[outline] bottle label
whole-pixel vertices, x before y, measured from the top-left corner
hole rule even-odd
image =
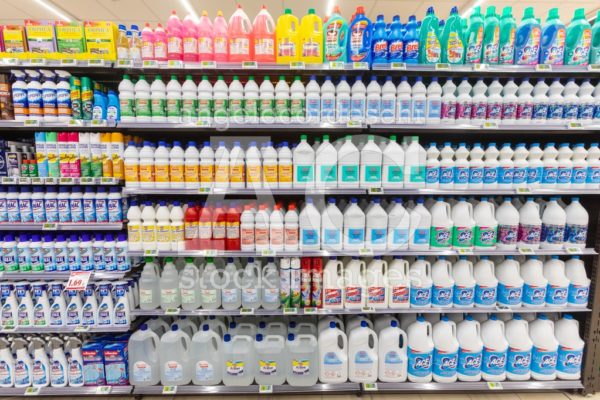
[[[469,168],[467,167],[454,167],[454,183],[457,184],[467,184],[469,180]]]
[[[447,306],[452,304],[453,294],[453,287],[441,287],[433,284],[432,293],[432,307],[443,306]]]
[[[363,175],[364,182],[374,183],[381,182],[381,165],[366,165],[364,169],[364,177]]]
[[[561,225],[547,224],[543,223],[541,230],[541,237],[540,241],[551,244],[561,244],[564,242],[565,232],[565,226]]]
[[[474,240],[474,231],[472,227],[453,226],[453,238],[452,242],[454,247],[472,247]]]
[[[453,302],[455,306],[471,306],[474,301],[474,297],[475,287],[467,287],[455,285],[453,291]]]
[[[426,167],[423,165],[418,165],[416,166],[410,166],[410,180],[409,178],[410,183],[425,183]]]
[[[335,98],[326,98],[322,97],[321,100],[321,117],[324,121],[329,122],[333,122],[333,120],[335,116]]]
[[[524,282],[523,291],[523,295],[522,300],[524,304],[533,305],[542,305],[545,303],[546,293],[546,286],[540,286],[530,285]]]
[[[556,182],[559,184],[569,184],[571,181],[572,172],[572,168],[567,168],[559,166],[557,169],[557,178]]]
[[[352,97],[351,102],[351,107],[350,114],[351,120],[358,121],[363,121],[365,118],[366,99],[362,98],[356,98]]]
[[[543,174],[543,167],[539,166],[541,167],[528,167],[527,170],[527,183],[536,183],[541,181],[541,178]]]
[[[306,117],[309,118],[313,119],[320,116],[321,112],[321,105],[320,98],[307,98],[306,103]]]
[[[541,37],[541,28],[538,26],[532,26],[527,37],[525,42],[522,47],[517,47],[515,57],[515,64],[520,65],[534,65],[538,64],[539,54],[539,49]]]
[[[278,168],[279,183],[292,183],[293,179],[293,169],[292,165],[282,165],[280,164]]]
[[[548,107],[548,119],[551,120],[563,120],[564,108],[563,104],[551,103]]]
[[[337,182],[337,166],[335,165],[321,165],[320,168],[320,178],[321,182]]]
[[[557,351],[546,351],[533,345],[531,361],[531,371],[541,375],[551,375],[555,373],[556,369],[558,356]]]
[[[516,349],[514,349],[509,346],[507,354],[506,371],[515,375],[523,375],[528,374],[530,370],[531,358],[531,351],[519,351]]]
[[[553,306],[564,305],[567,303],[568,295],[568,287],[562,287],[549,284],[546,291],[546,302],[549,306]]]
[[[421,307],[430,305],[431,303],[432,287],[423,288],[412,286],[410,288],[410,302],[411,306]]]
[[[482,372],[483,372],[489,375],[500,375],[505,372],[506,362],[507,357],[506,352],[496,352],[484,347],[482,359]]]
[[[491,247],[496,244],[497,234],[497,226],[487,227],[489,226],[475,226],[475,238],[474,242],[475,246],[480,247]]]
[[[586,225],[571,224],[567,223],[565,227],[564,240],[567,243],[572,244],[576,244],[585,245],[587,241],[588,226]]]
[[[441,100],[433,99],[428,99],[427,104],[427,118],[431,120],[441,119]]]
[[[512,184],[513,182],[514,169],[510,167],[506,167],[500,166],[498,168],[498,183],[501,184]]]
[[[463,60],[464,52],[464,44],[459,33],[455,31],[451,31],[448,36],[446,47],[446,56],[449,63],[454,64],[462,64]]]
[[[391,165],[390,164],[387,168],[387,182],[385,183],[398,183],[403,182],[404,178],[404,171],[403,166]]]
[[[405,41],[405,47],[404,60],[409,63],[413,63],[417,62],[419,55],[419,40],[417,39],[410,39],[407,41]]]
[[[468,350],[460,348],[459,350],[457,366],[457,372],[462,375],[467,376],[477,376],[481,372],[482,352],[469,352]]]
[[[525,183],[527,176],[527,168],[525,167],[517,167],[519,168],[514,168],[513,173],[512,183],[515,184],[520,184]]]
[[[568,290],[568,303],[578,305],[587,305],[589,296],[589,285],[581,285],[570,283]]]
[[[169,117],[179,117],[182,115],[181,108],[182,108],[181,103],[181,99],[167,99],[166,105],[167,115]]]
[[[364,236],[365,234],[364,229],[360,228],[349,228],[347,232],[347,236],[348,244],[360,244],[364,243]]]
[[[413,243],[418,245],[421,244],[429,244],[430,242],[430,229],[426,228],[417,228],[414,230],[413,237]]]
[[[385,244],[387,241],[387,230],[388,229],[385,228],[381,229],[371,229],[370,232],[371,240],[370,245]]]
[[[166,99],[151,99],[151,115],[154,117],[166,117]],[[137,104],[136,106],[136,113],[137,111]]]
[[[397,121],[400,122],[407,123],[410,121],[411,115],[412,104],[410,99],[398,99],[397,104]]]
[[[496,304],[497,296],[497,287],[492,287],[480,286],[478,283],[475,288],[475,304],[481,306],[491,306]]]
[[[498,225],[498,242],[504,244],[509,245],[517,243],[518,235],[518,225]]]
[[[409,305],[410,299],[410,290],[408,286],[402,285],[392,286],[390,292],[391,304],[398,305]]]
[[[432,373],[432,360],[433,356],[432,352],[424,353],[414,350],[409,347],[408,350],[408,374],[417,377],[426,377]]]
[[[213,116],[214,102],[212,99],[198,99],[197,107],[198,117],[201,119],[206,118],[210,118]]]
[[[563,106],[563,118],[567,120],[574,120],[578,118],[579,103],[565,103]]]
[[[442,102],[441,111],[441,119],[444,120],[455,120],[456,118],[456,111],[457,107],[456,102],[452,101],[448,102]]]
[[[517,106],[517,119],[531,119],[533,116],[533,103],[522,103]]]
[[[272,179],[274,174],[276,182],[277,174],[277,169],[275,166],[275,171],[273,175],[273,166],[263,166],[263,172],[260,165],[250,165],[246,164],[246,174],[247,182],[252,184],[261,183],[263,175],[264,174],[266,179],[267,171],[268,168],[268,173],[270,178]]]
[[[474,31],[469,32],[468,40],[467,44],[466,53],[466,57],[465,62],[469,64],[477,63],[481,63],[482,48],[483,36],[483,23],[477,30],[476,32]]]
[[[517,104],[512,102],[508,103],[503,103],[502,108],[502,120],[515,120],[517,116]]]
[[[456,117],[458,119],[471,119],[472,109],[473,104],[469,101],[460,101],[462,102],[457,102]]]
[[[305,183],[309,183],[314,182],[314,169],[313,165],[297,165],[295,171],[296,171],[295,182]]]
[[[387,123],[393,123],[395,119],[395,113],[396,104],[395,96],[391,99],[387,98],[383,98],[381,102],[381,116],[382,122]]]
[[[586,183],[593,184],[600,184],[600,167],[594,167],[590,166],[589,168],[588,166],[587,172]]]
[[[486,117],[487,119],[500,120],[502,116],[502,103],[498,102],[491,102],[493,103],[488,103],[486,110]]]
[[[533,109],[532,119],[535,120],[545,120],[547,119],[548,111],[548,104],[543,103],[541,104],[534,104]]]
[[[543,169],[541,182],[544,184],[555,184],[557,180],[557,168],[553,167],[544,167]]]
[[[574,184],[585,184],[587,176],[587,170],[585,167],[581,166],[576,166],[578,167],[573,167],[571,175],[571,183]]]
[[[484,167],[483,172],[483,181],[484,185],[487,184],[492,184],[497,182],[498,180],[498,168],[494,167]]]
[[[290,115],[293,117],[302,117],[302,119],[305,115],[305,111],[306,107],[304,98],[300,99],[298,99],[292,98],[290,102]]]
[[[452,245],[451,240],[452,242],[452,233],[449,228],[441,227],[437,227],[431,226],[431,246],[434,247],[448,248]]]
[[[339,229],[324,229],[323,232],[323,244],[328,245],[336,245],[341,243],[341,230]]]
[[[379,97],[376,99],[368,99],[366,103],[366,110],[367,110],[366,114],[368,118],[372,118],[377,119],[380,117],[381,113],[381,98]]]
[[[391,39],[389,42],[388,56],[388,60],[393,61],[402,61],[403,59],[404,47],[404,43],[402,39],[397,38],[395,39]]]
[[[349,28],[348,51],[348,57],[351,62],[358,62],[365,61],[369,55],[371,49],[368,45],[370,42],[370,38],[371,32],[369,32],[370,26],[369,22],[362,19],[351,24]]]
[[[393,245],[404,245],[408,243],[409,233],[409,229],[400,229],[396,228],[395,230],[394,228],[392,235],[392,239]]]
[[[426,170],[426,176],[425,180],[426,184],[434,184],[439,182],[439,171],[440,171],[439,167],[427,167]]]
[[[498,290],[497,299],[498,303],[509,306],[519,305],[522,301],[522,287],[516,287],[504,284],[500,282],[498,284]]]
[[[454,182],[454,168],[452,167],[446,167],[442,166],[441,168],[440,166],[440,176],[439,180],[440,184],[449,184]]]
[[[579,374],[581,371],[583,354],[583,350],[578,350],[572,349],[566,346],[559,345],[558,350],[557,359],[556,370],[566,374]]]
[[[388,41],[384,38],[379,39],[373,40],[372,44],[373,48],[372,52],[372,56],[374,60],[384,60],[386,63],[388,59]]]
[[[317,230],[313,229],[302,229],[301,232],[301,240],[302,238],[301,244],[306,245],[318,245],[319,243],[319,235]]]
[[[438,349],[434,349],[433,358],[433,374],[437,376],[444,377],[451,377],[455,376],[457,372],[458,358],[458,352],[451,353],[439,351]]]
[[[332,288],[324,288],[324,297],[323,301],[325,306],[340,306],[342,303],[342,289]]]

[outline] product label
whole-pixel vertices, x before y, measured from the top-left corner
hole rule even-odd
[[[452,301],[455,306],[469,306],[473,304],[474,300],[474,296],[475,288],[473,287],[466,287],[458,285],[455,285],[453,291],[453,297]]]
[[[585,245],[587,241],[588,226],[586,225],[571,224],[567,223],[565,227],[564,236],[564,240],[566,243],[573,244]]]
[[[467,167],[454,167],[454,183],[457,184],[467,184],[469,180],[469,168]]]
[[[497,287],[492,287],[482,286],[477,284],[475,288],[475,304],[481,306],[492,306],[496,304],[497,296]]]
[[[408,374],[417,377],[426,377],[432,373],[432,360],[433,356],[432,352],[426,353],[418,352],[408,347]]]
[[[447,306],[452,304],[453,294],[453,289],[451,286],[450,288],[433,285],[432,292],[432,306],[436,307],[439,306]]]
[[[558,357],[557,351],[546,351],[533,345],[531,360],[531,371],[541,375],[551,375],[555,373]]]
[[[509,347],[507,354],[506,371],[516,375],[523,375],[527,374],[530,370],[531,358],[531,351],[520,351],[516,349]]]
[[[504,284],[500,282],[498,284],[498,290],[497,299],[498,303],[509,306],[514,306],[519,305],[522,301],[522,287],[516,287]]]
[[[319,243],[319,235],[317,230],[313,229],[302,229],[301,232],[301,244],[304,245],[318,245]]]
[[[342,361],[338,356],[337,352],[327,352],[323,355],[322,364],[323,369],[321,372],[324,376],[329,379],[340,379],[342,376],[342,369],[344,365]]]
[[[527,244],[536,244],[540,243],[541,234],[542,228],[540,225],[535,225],[519,224],[518,240]]]
[[[484,226],[475,226],[475,238],[474,242],[475,246],[480,247],[491,247],[496,244],[497,230],[497,226],[490,227]]]
[[[410,171],[409,182],[412,183],[421,183],[425,182],[426,171],[426,167],[423,165],[420,165],[416,166],[410,166]]]
[[[314,182],[314,169],[313,165],[297,165],[295,169],[295,177],[294,181],[301,183],[309,183]]]
[[[509,185],[513,183],[514,168],[510,167],[506,167],[500,166],[498,168],[498,183],[501,184]]]
[[[568,303],[576,305],[587,305],[589,296],[589,285],[579,285],[571,283],[568,289]]]
[[[450,229],[445,227],[437,227],[431,226],[431,247],[440,247],[447,248],[451,247],[452,243],[452,233]]]
[[[555,306],[564,305],[567,303],[568,295],[568,287],[562,287],[548,284],[546,292],[546,303],[550,306]]]
[[[436,376],[445,377],[451,377],[455,376],[457,372],[458,358],[458,352],[450,353],[444,352],[434,348],[433,357],[433,372]]]
[[[483,181],[484,185],[487,184],[492,184],[497,182],[498,180],[498,169],[495,167],[484,167],[483,176]]]
[[[482,359],[482,371],[490,375],[500,375],[505,372],[506,360],[506,352],[496,352],[491,349],[484,348]]]
[[[546,286],[540,286],[530,285],[524,282],[523,291],[523,295],[522,300],[524,304],[533,305],[542,305],[545,303],[546,293]]]
[[[454,169],[453,167],[449,167],[441,166],[440,169],[439,182],[446,185],[450,184],[454,182]]]
[[[417,228],[414,230],[413,237],[413,243],[416,244],[429,244],[430,242],[430,229],[426,228]]]
[[[482,352],[471,352],[467,349],[460,348],[458,355],[457,368],[457,372],[462,375],[469,376],[476,376],[481,372]]]
[[[410,302],[411,306],[421,307],[430,306],[431,302],[432,287],[427,288],[423,288],[412,286],[410,288]]]
[[[354,244],[359,245],[364,243],[365,237],[365,233],[364,229],[360,228],[348,228],[346,231],[346,237],[349,245],[350,244]]]
[[[439,167],[429,167],[429,165],[426,169],[426,176],[425,180],[426,184],[435,184],[439,182],[439,174],[440,170]]]
[[[453,235],[452,243],[454,247],[472,247],[474,242],[474,233],[473,228],[469,227],[453,226]]]
[[[402,285],[392,286],[390,292],[391,304],[398,305],[410,305],[410,290],[408,286]]]
[[[528,34],[525,42],[522,47],[516,47],[515,64],[520,65],[534,65],[538,64],[539,54],[539,49],[541,37],[541,28],[538,26],[532,26]]]
[[[404,245],[408,243],[409,233],[409,229],[407,228],[404,229],[400,228],[395,228],[397,229],[393,229],[393,231],[391,235],[393,245]]]
[[[565,225],[556,225],[543,223],[541,230],[541,237],[540,241],[551,244],[562,244],[564,240],[565,234]]]
[[[323,244],[328,245],[337,245],[341,243],[341,230],[339,229],[324,229],[323,232]]]
[[[556,370],[568,374],[579,374],[581,371],[583,354],[583,350],[577,350],[564,346],[559,345],[558,350],[558,356],[556,366]]]

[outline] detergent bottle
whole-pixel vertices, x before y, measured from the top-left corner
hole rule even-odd
[[[464,320],[458,323],[456,329],[456,336],[459,345],[457,367],[457,376],[459,381],[473,382],[481,380],[481,367],[483,344],[481,337],[481,327],[479,322],[473,319],[472,315],[467,315]]]
[[[323,62],[323,24],[321,18],[316,14],[314,9],[310,8],[307,15],[303,16],[300,23],[299,40],[299,60],[309,64],[319,64]]]
[[[455,5],[451,10],[448,18],[441,33],[441,62],[452,64],[463,64],[465,53],[465,44],[463,40],[461,16],[458,13],[458,9]]]
[[[540,244],[542,225],[542,221],[539,212],[539,205],[535,203],[532,197],[528,197],[526,202],[519,210],[519,235],[517,248],[531,248],[535,249],[539,248]]]
[[[506,367],[506,375],[508,379],[516,381],[530,380],[531,351],[533,344],[529,336],[529,323],[519,315],[514,315],[513,319],[507,322],[505,326],[506,328],[505,335],[509,346],[507,354]]]
[[[408,380],[412,382],[422,383],[431,382],[433,374],[433,354],[434,348],[432,327],[430,323],[425,320],[422,316],[418,316],[416,321],[411,324],[407,329],[408,341]]]
[[[591,32],[592,40],[590,52],[590,64],[596,64],[600,63],[600,15],[596,15],[595,22],[592,28],[592,34]]]
[[[589,296],[589,290],[590,280],[587,276],[584,264],[579,256],[574,256],[565,263],[566,275],[570,282],[568,294],[568,302],[569,306],[581,307],[587,305]]]
[[[398,15],[394,15],[391,23],[389,27],[389,32],[387,36],[388,62],[402,62],[404,58],[403,26],[400,21],[400,17]]]
[[[276,60],[275,46],[276,40],[276,28],[272,17],[265,6],[263,5],[260,11],[256,16],[253,22],[253,37],[254,59],[260,63],[274,63]]]
[[[567,65],[588,65],[590,50],[592,42],[592,29],[585,16],[585,9],[579,8],[575,10],[574,16],[566,31],[566,37],[565,56],[564,63]]]
[[[502,381],[506,379],[506,360],[508,347],[508,343],[505,337],[505,323],[498,319],[494,313],[490,318],[481,325],[481,337],[484,347],[482,361],[482,378],[486,381]]]
[[[538,65],[541,36],[541,27],[534,15],[534,10],[532,6],[525,8],[523,17],[516,31],[515,48],[515,64],[520,65]]]
[[[350,331],[348,339],[348,359],[349,357],[348,370],[349,379],[351,382],[366,383],[373,383],[377,381],[378,375],[378,352],[379,348],[378,343],[378,338],[375,332],[368,325],[366,321],[361,321],[360,327],[355,328]]]
[[[452,278],[454,279],[453,298],[452,303],[457,307],[472,307],[474,304],[474,296],[476,281],[474,277],[474,270],[473,263],[464,256],[460,256],[458,261],[456,261],[452,267]]]
[[[543,262],[539,260],[537,256],[532,256],[520,266],[520,274],[524,281],[523,290],[523,306],[528,307],[545,306],[546,290],[548,282],[543,273]]]
[[[498,222],[495,217],[495,208],[493,203],[488,201],[488,197],[482,197],[480,202],[475,206],[473,214],[475,222],[474,243],[476,249],[495,249],[497,238]]]
[[[288,64],[294,61],[298,61],[300,52],[300,40],[299,36],[300,24],[298,18],[292,14],[292,9],[286,8],[283,15],[280,16],[277,21],[276,32],[277,32],[276,39],[277,43],[276,45],[277,51],[276,55],[277,63],[282,64]]]
[[[440,62],[441,58],[441,49],[439,35],[439,22],[437,16],[435,15],[433,7],[429,7],[419,29],[419,46],[420,50],[419,55],[419,64],[434,64]]]
[[[506,65],[514,64],[514,47],[516,32],[516,22],[512,14],[512,7],[508,6],[503,8],[502,15],[500,21],[500,30],[499,53],[499,64]]]
[[[474,6],[469,19],[468,29],[465,34],[466,46],[465,63],[470,64],[477,63],[481,63],[484,32],[484,20],[481,14],[481,10],[479,6]]]
[[[496,305],[498,280],[494,273],[495,266],[488,256],[482,256],[478,262],[474,266],[474,277],[476,282],[475,291],[475,307],[492,307]]]
[[[515,307],[521,307],[523,287],[524,282],[520,274],[520,266],[518,261],[514,260],[513,256],[506,256],[505,260],[496,266],[495,271],[496,277],[498,280],[498,296],[497,301],[500,306]]]
[[[441,197],[440,197],[430,210],[431,216],[431,247],[438,249],[450,249],[452,245],[452,231],[454,224],[451,218],[451,209],[449,204]]]
[[[322,383],[340,383],[348,381],[348,340],[346,334],[336,326],[336,322],[331,321],[329,327],[321,331],[318,338],[319,356],[319,381]]]
[[[386,24],[383,15],[378,15],[376,21],[373,25],[372,52],[372,60],[374,64],[384,64],[388,63],[389,57],[389,50],[388,35],[386,31]]]
[[[452,239],[452,244],[454,248],[468,248],[473,247],[474,241],[474,233],[475,221],[473,218],[473,208],[472,204],[466,201],[466,198],[460,197],[458,202],[452,208],[452,219],[454,223]]]
[[[556,368],[556,376],[560,379],[575,380],[580,378],[581,374],[583,351],[585,343],[580,336],[579,322],[573,318],[571,314],[563,314],[563,317],[554,323],[554,334],[559,344],[558,351],[558,356]]]
[[[350,23],[348,30],[347,51],[347,62],[363,62],[369,64],[371,63],[371,46],[373,31],[372,24],[365,14],[364,7],[360,6],[356,9],[355,17]]]
[[[431,270],[431,265],[429,261],[426,261],[424,257],[418,256],[417,260],[410,266],[409,274],[411,278],[410,291],[410,307],[419,308],[426,308],[431,306],[432,286],[433,284]]]
[[[531,362],[531,377],[536,380],[552,380],[556,379],[556,370],[558,358],[558,353],[559,343],[554,335],[554,322],[545,315],[543,314],[529,324],[529,334],[533,343]]]
[[[229,21],[227,34],[228,38],[228,46],[229,56],[228,60],[231,62],[242,62],[252,60],[254,59],[254,49],[251,45],[252,41],[252,25],[248,17],[239,3],[236,10],[232,15]]]
[[[434,352],[433,353],[433,380],[437,382],[446,383],[456,382],[457,378],[458,357],[459,345],[457,338],[457,328],[455,322],[449,320],[447,316],[443,316],[440,321],[434,324],[432,329],[433,333]]]
[[[562,65],[565,54],[566,29],[564,24],[560,19],[558,12],[558,8],[553,8],[549,10],[546,22],[542,29],[542,33],[540,45],[540,54],[539,63],[541,64],[556,65]]]
[[[484,22],[484,33],[482,45],[482,62],[486,64],[498,64],[499,60],[500,23],[495,6],[487,6]]]
[[[339,6],[335,6],[332,14],[323,25],[324,59],[325,63],[334,62],[346,62],[347,57],[346,52],[348,37],[348,25],[346,20],[341,15]]]
[[[418,24],[416,20],[416,16],[410,15],[408,21],[406,25],[403,39],[404,49],[404,62],[408,64],[418,64],[419,62],[420,51],[423,51],[420,47],[419,35],[419,31]]]
[[[432,300],[431,298],[432,307],[451,307],[453,298],[453,288],[455,283],[452,274],[452,263],[443,256],[440,256],[436,262],[431,266],[432,286]]]

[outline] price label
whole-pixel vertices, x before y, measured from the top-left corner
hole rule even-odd
[[[498,305],[495,307],[496,311],[504,311],[511,310],[511,308],[507,306],[503,305]]]
[[[261,256],[264,257],[275,257],[276,255],[276,251],[271,249],[266,249],[261,251]]]
[[[36,396],[40,395],[41,389],[41,387],[29,387],[25,389],[24,396]]]
[[[3,183],[1,184],[15,184],[17,178],[15,177],[3,177],[1,182]]]
[[[540,72],[548,72],[552,71],[552,66],[548,64],[539,64],[535,66],[535,71]]]
[[[298,309],[295,307],[287,307],[283,309],[283,314],[286,315],[294,315],[298,314]]]
[[[46,65],[46,62],[47,60],[43,58],[33,58],[29,60],[29,65],[34,66],[42,66]]]
[[[31,182],[30,178],[26,177],[19,177],[18,180],[18,184],[23,185],[27,185],[31,183]]]
[[[162,394],[165,395],[175,395],[177,392],[177,386],[163,386]]]
[[[61,177],[59,181],[61,185],[70,185],[74,184],[74,179],[71,177]]]
[[[377,391],[378,389],[378,387],[377,383],[364,383],[363,386],[363,390],[366,391]]]
[[[495,121],[485,121],[483,124],[483,129],[498,129],[498,123]]]
[[[529,247],[522,247],[518,249],[519,254],[526,255],[534,255],[535,253],[534,249]]]
[[[254,308],[241,308],[240,311],[240,315],[254,315],[255,311],[254,312]]]
[[[179,69],[183,68],[184,65],[182,61],[180,60],[168,60],[167,66],[168,68]]]
[[[3,61],[4,64],[7,65],[17,65],[21,62],[18,61],[20,60],[16,58],[4,58]]]
[[[107,121],[105,120],[97,119],[93,119],[95,120],[91,120],[91,126],[98,127],[103,127],[107,126]]]
[[[155,60],[143,60],[142,64],[142,68],[158,68],[158,62]]]
[[[362,127],[362,123],[360,121],[352,120],[350,121],[348,121],[346,125],[347,128],[360,128]]]
[[[26,119],[23,124],[25,125],[23,126],[40,126],[40,122],[39,120],[31,119]]]
[[[82,184],[92,184],[94,183],[94,179],[90,177],[81,177],[83,178],[79,178],[79,183]]]
[[[371,306],[366,306],[361,308],[362,312],[367,313],[372,313],[376,310]]]
[[[179,315],[180,313],[180,309],[178,308],[168,308],[164,310],[164,315]]]
[[[86,332],[91,328],[88,326],[78,326],[74,328],[74,332],[77,333],[82,333]]]
[[[196,126],[201,127],[210,127],[210,122],[205,120],[199,120],[196,122]]]
[[[44,183],[47,185],[53,185],[57,184],[57,179],[53,177],[48,177],[44,178]]]
[[[198,191],[198,193],[203,194],[207,194],[211,193],[211,188],[199,188]]]
[[[345,63],[340,61],[333,61],[329,63],[328,66],[330,70],[341,70],[345,69]]]
[[[273,393],[273,385],[259,385],[259,393],[262,394],[269,394]]]
[[[205,257],[215,257],[218,255],[218,251],[213,249],[209,250],[207,250],[201,251],[202,256]]]
[[[96,387],[96,395],[106,395],[110,394],[111,390],[112,390],[112,386],[100,386]]]
[[[532,190],[528,187],[523,187],[519,188],[516,188],[516,193],[519,194],[531,194],[532,192]]]
[[[590,71],[600,71],[600,64],[589,64],[587,68],[589,72]]]
[[[488,65],[486,64],[482,64],[478,63],[473,65],[473,70],[476,71],[484,71],[488,69]]]
[[[307,307],[303,309],[303,313],[306,315],[310,315],[317,314],[318,310],[316,307]]]
[[[503,390],[503,386],[502,386],[501,382],[487,382],[487,386],[489,390]]]
[[[257,69],[258,67],[258,63],[255,61],[244,61],[242,64],[242,68],[245,69]]]
[[[83,122],[82,120],[70,119],[67,125],[70,127],[76,127],[83,126]]]
[[[407,67],[406,63],[400,62],[392,62],[390,65],[391,70],[406,70],[407,68]]]
[[[54,222],[50,223],[44,223],[42,226],[42,230],[45,231],[57,231],[58,229],[58,224]]]
[[[147,257],[158,257],[159,255],[159,251],[156,249],[152,250],[145,250],[144,252],[144,256]]]
[[[34,184],[41,184],[43,183],[42,178],[38,177],[33,177],[35,178],[31,178],[31,183]]]
[[[459,255],[473,255],[473,250],[470,248],[459,248],[457,251]]]
[[[577,255],[578,254],[582,254],[583,252],[581,248],[577,247],[566,247],[566,249],[565,249],[568,254],[573,254]]]
[[[133,61],[131,60],[118,60],[117,63],[117,67],[122,68],[129,68],[133,67]]]
[[[445,71],[450,70],[450,64],[446,63],[436,63],[435,66],[435,70],[438,71]]]
[[[67,291],[71,290],[76,291],[84,291],[88,284],[92,271],[72,271],[69,276],[69,279],[66,285],[65,290]]]
[[[215,61],[211,61],[205,60],[206,61],[201,61],[200,66],[204,69],[216,69],[217,67],[217,65]]]
[[[116,183],[116,179],[112,177],[103,177],[102,179],[101,177],[100,183],[103,185],[111,185]]]
[[[301,61],[294,61],[290,63],[290,69],[305,69],[305,63]]]
[[[383,188],[379,187],[372,187],[368,189],[368,194],[373,195],[379,195],[384,193],[384,192]]]
[[[577,121],[571,121],[570,123],[569,121],[567,128],[570,129],[583,129],[583,125],[581,122]]]
[[[60,61],[60,65],[63,66],[76,66],[77,64],[76,60],[74,59],[63,59]]]
[[[368,257],[372,257],[374,254],[372,249],[359,249],[358,254],[359,252],[359,256]]]
[[[92,60],[88,60],[88,66],[93,67],[102,67],[106,66],[106,64],[105,60],[101,59],[94,59]]]
[[[367,70],[368,68],[368,63],[364,62],[353,62],[352,64],[352,68],[355,70]]]
[[[12,332],[16,331],[17,327],[16,325],[12,325],[8,326],[5,326],[0,329],[3,332]],[[1,274],[0,276],[1,278]]]

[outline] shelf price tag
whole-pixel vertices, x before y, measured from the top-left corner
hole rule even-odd
[[[600,64],[589,64],[587,68],[589,72],[590,71],[600,71]]]
[[[74,59],[63,59],[60,61],[60,65],[63,66],[76,66],[77,64],[76,60]]]
[[[15,184],[17,178],[15,177],[3,177],[1,181],[3,185],[4,184]]]
[[[519,188],[516,188],[516,193],[519,194],[531,194],[532,192],[532,190],[528,187],[523,187]]]
[[[25,389],[24,396],[36,396],[40,395],[41,389],[41,387],[29,387]]]
[[[353,62],[352,64],[352,68],[355,70],[367,70],[368,68],[368,63],[364,62]]]
[[[362,123],[360,121],[350,120],[352,121],[348,121],[346,125],[347,128],[360,128],[362,127]]]
[[[57,184],[57,178],[51,177],[48,177],[44,178],[44,183],[47,185],[53,185]]]
[[[435,66],[435,70],[438,71],[445,71],[450,70],[450,64],[446,63],[436,63]]]
[[[18,65],[20,64],[19,59],[15,58],[4,58],[3,60],[3,64],[8,65]]]
[[[305,69],[306,67],[304,62],[302,61],[292,61],[290,64],[290,69]]]
[[[110,394],[111,390],[112,390],[112,386],[100,386],[96,387],[96,395],[106,395]]]
[[[330,70],[344,70],[345,68],[345,63],[340,61],[333,61],[329,63],[328,66]]]
[[[380,195],[384,193],[384,189],[380,187],[370,187],[368,190],[368,194],[371,195]]]
[[[364,248],[366,249],[359,249],[358,254],[359,252],[359,256],[366,257],[372,257],[374,254],[372,249],[368,249]]]
[[[196,122],[196,126],[201,127],[210,127],[210,122],[205,120],[199,120]]]
[[[478,63],[473,65],[473,70],[476,71],[486,71],[488,68],[488,64],[487,64]]]
[[[552,66],[548,64],[539,64],[535,66],[535,71],[540,72],[548,72],[552,71]]]
[[[31,183],[31,179],[27,177],[19,177],[18,180],[18,184],[23,185],[27,185]]]
[[[42,66],[46,65],[47,61],[46,59],[42,58],[33,58],[29,60],[29,65],[34,66]]]
[[[254,308],[241,308],[240,311],[240,315],[254,315],[255,311],[254,312]]]
[[[306,315],[312,315],[317,314],[318,310],[316,307],[307,307],[303,309],[303,313]]]
[[[35,177],[31,178],[31,183],[34,184],[42,184],[43,182],[42,178],[38,177]]]
[[[199,194],[210,194],[211,192],[211,188],[199,188],[198,191]]]
[[[184,66],[183,62],[180,60],[168,60],[167,66],[168,68],[179,69],[183,68]]]
[[[295,307],[287,307],[283,309],[283,314],[286,315],[297,315],[298,313],[298,309]]]
[[[217,65],[215,61],[204,60],[206,61],[201,61],[200,67],[204,69],[216,69],[217,67]]]
[[[178,308],[168,308],[164,310],[164,315],[179,315],[180,313],[180,309]]]
[[[365,313],[372,313],[376,310],[371,306],[364,306],[366,307],[362,307],[361,311]]]
[[[158,257],[159,253],[159,251],[155,249],[153,250],[145,250],[144,253],[144,257]]]
[[[242,64],[242,68],[245,69],[257,69],[258,67],[258,63],[255,61],[244,61]]]
[[[61,179],[60,177],[59,183],[62,185],[70,185],[74,184],[74,179],[71,177],[62,177]]]
[[[406,63],[400,62],[392,62],[390,65],[390,69],[393,70],[406,70],[407,68],[407,67]]]
[[[158,68],[158,62],[155,60],[143,60],[142,67],[143,68]]]
[[[266,249],[261,251],[261,256],[264,257],[275,257],[276,255],[276,251],[271,249]]]
[[[90,327],[88,326],[78,326],[74,328],[74,332],[77,333],[83,333],[88,331]]]
[[[259,385],[259,393],[262,394],[269,394],[273,393],[273,385]]]
[[[116,179],[112,177],[102,177],[100,181],[101,184],[104,185],[111,185],[116,183]]]
[[[88,66],[91,67],[102,67],[106,66],[105,60],[101,59],[91,59],[93,60],[88,60]]]
[[[489,390],[503,390],[503,386],[502,386],[501,382],[487,382],[487,386]]]
[[[581,248],[577,247],[566,247],[565,249],[568,254],[573,254],[577,255],[578,254],[582,254],[583,252]]]
[[[459,255],[473,255],[473,249],[469,248],[459,248],[457,251]]]
[[[44,223],[42,226],[42,230],[45,231],[57,231],[58,229],[58,224],[54,222],[50,223]]]
[[[364,383],[363,386],[363,390],[366,391],[377,391],[378,389],[378,387],[377,383]]]
[[[519,254],[524,255],[534,255],[535,253],[534,249],[529,247],[523,247],[518,249]]]
[[[67,124],[70,127],[76,127],[83,126],[83,121],[81,120],[74,119],[70,119]]]
[[[26,119],[23,123],[23,125],[27,127],[30,126],[40,126],[40,122],[39,120],[31,119]]]
[[[92,271],[74,271],[70,273],[68,281],[66,285],[65,290],[81,291],[85,290],[88,284]]]
[[[91,120],[91,126],[98,127],[106,127],[107,125],[107,121],[105,120],[97,119],[93,119],[95,120]]]
[[[117,61],[117,67],[120,68],[129,68],[133,67],[133,61],[131,60],[126,60],[122,59]]]
[[[207,250],[201,251],[202,256],[205,257],[215,257],[218,255],[218,251],[213,249],[209,250]]]
[[[485,121],[482,126],[484,130],[485,129],[498,129],[498,123],[495,121]]]
[[[162,395],[175,395],[177,392],[177,386],[163,386]]]
[[[582,129],[584,128],[582,123],[578,121],[570,121],[567,126],[568,129]]]

